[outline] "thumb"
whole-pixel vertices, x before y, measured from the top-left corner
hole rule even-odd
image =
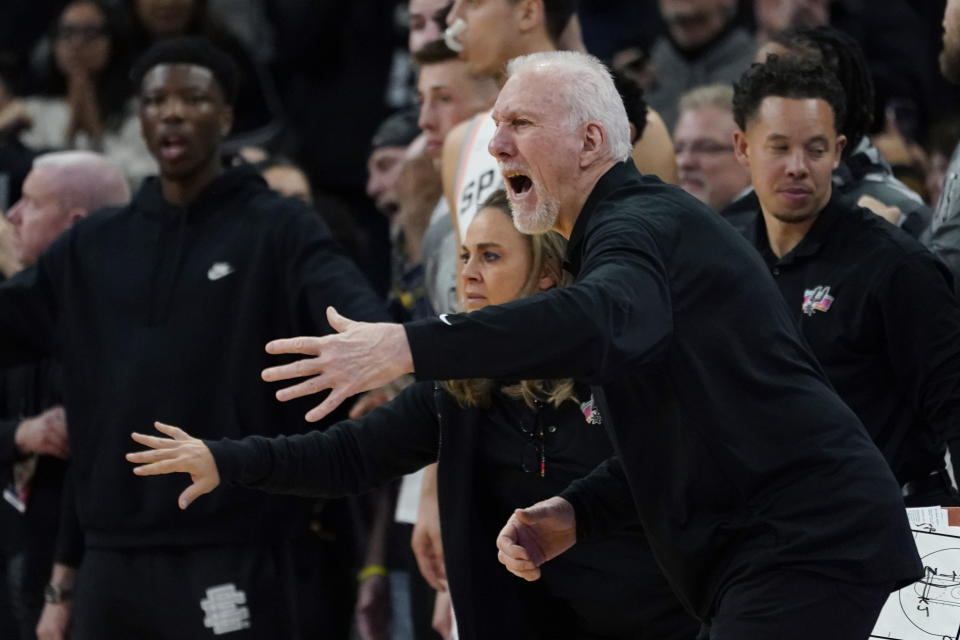
[[[520,524],[527,526],[532,526],[537,524],[541,519],[536,513],[526,509],[516,509],[513,515]]]
[[[339,314],[333,306],[328,306],[326,313],[328,322],[333,329],[338,333],[346,331],[354,322]]]
[[[156,421],[154,423],[155,428],[162,433],[176,440],[181,440],[190,437],[183,430],[175,426]]]
[[[185,510],[196,498],[208,492],[201,489],[195,481],[181,493],[178,499],[178,505],[181,510]]]

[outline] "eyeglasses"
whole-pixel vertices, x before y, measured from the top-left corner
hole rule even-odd
[[[678,155],[685,152],[696,155],[717,155],[723,153],[733,152],[735,148],[731,145],[727,145],[709,140],[696,140],[688,145],[684,143],[679,143],[675,145],[675,154]]]
[[[56,38],[63,40],[77,40],[85,43],[90,42],[107,35],[107,31],[103,25],[80,24],[65,24],[59,26],[56,31]]]

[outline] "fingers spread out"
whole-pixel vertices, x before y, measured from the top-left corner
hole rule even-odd
[[[265,381],[270,382],[287,380],[322,374],[323,368],[319,357],[309,357],[285,364],[267,368],[261,371],[261,378]]]
[[[185,509],[198,497],[208,492],[208,490],[202,490],[197,483],[193,483],[184,490],[180,495],[178,499],[178,505],[181,510]]]
[[[179,455],[178,449],[151,449],[140,451],[127,453],[125,457],[128,461],[136,463],[145,463],[156,462],[161,460],[172,459]]]
[[[275,394],[278,400],[283,402],[308,395],[316,394],[330,387],[329,379],[321,374],[313,377],[291,386],[278,390]]]
[[[172,458],[174,459],[163,460],[135,467],[133,470],[136,475],[145,476],[159,475],[178,472],[185,472],[190,473],[191,471],[183,462],[181,458]]]
[[[316,355],[319,351],[320,338],[305,336],[273,340],[265,346],[267,353],[274,354],[291,354]]]
[[[347,398],[354,394],[352,391],[341,389],[343,388],[332,388],[331,392],[321,404],[311,410],[305,415],[305,419],[309,422],[316,422],[322,419],[328,415],[335,409]]]
[[[181,429],[175,426],[156,421],[155,420],[154,425],[157,430],[177,440],[188,439],[190,436]]]
[[[339,333],[341,333],[349,327],[351,323],[348,319],[339,314],[333,306],[328,306],[326,310],[326,315],[328,322],[333,329]]]
[[[176,440],[170,438],[155,436],[133,432],[131,434],[131,438],[138,443],[155,449],[167,449],[177,447],[180,443]]]

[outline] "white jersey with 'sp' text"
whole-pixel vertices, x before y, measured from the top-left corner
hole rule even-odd
[[[495,158],[488,153],[488,146],[495,132],[495,125],[491,117],[491,111],[487,110],[476,115],[471,119],[461,148],[453,194],[456,208],[457,225],[462,243],[464,235],[477,212],[480,204],[496,190],[505,187]]]

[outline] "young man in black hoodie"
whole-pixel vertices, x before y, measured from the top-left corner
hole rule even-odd
[[[35,264],[0,287],[0,367],[54,355],[62,359],[72,458],[72,501],[64,501],[80,526],[73,536],[62,534],[48,600],[38,631],[41,638],[62,638],[72,617],[72,638],[208,638],[211,633],[240,638],[310,638],[333,632],[321,617],[330,606],[312,590],[321,560],[318,541],[305,545],[311,504],[300,499],[264,499],[243,491],[229,493],[203,513],[183,514],[168,505],[169,485],[131,481],[123,456],[129,431],[159,418],[212,426],[206,437],[299,431],[304,426],[299,413],[280,406],[258,380],[256,372],[266,364],[262,343],[281,332],[329,331],[322,314],[327,304],[347,305],[360,317],[384,319],[382,306],[357,269],[339,253],[321,219],[301,202],[274,194],[253,167],[222,168],[220,146],[231,125],[237,74],[231,60],[203,40],[179,39],[156,44],[135,66],[134,78],[140,86],[142,127],[147,144],[160,165],[160,177],[146,180],[129,207],[88,216],[55,241]],[[336,606],[349,612],[349,602]]]

